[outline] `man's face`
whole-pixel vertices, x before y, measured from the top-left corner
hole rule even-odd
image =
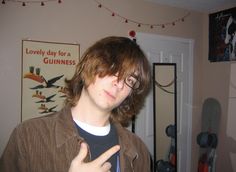
[[[120,105],[127,97],[131,92],[133,90],[122,80],[118,81],[118,77],[116,76],[106,76],[100,79],[97,75],[94,82],[89,85],[87,89],[87,94],[92,105],[99,109],[103,111],[109,112],[113,109]]]

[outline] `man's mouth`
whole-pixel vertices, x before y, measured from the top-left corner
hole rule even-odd
[[[112,99],[116,99],[116,98],[113,94],[108,91],[104,90],[105,94]]]

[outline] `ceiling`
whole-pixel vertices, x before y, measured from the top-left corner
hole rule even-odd
[[[236,7],[236,0],[145,0],[148,1],[161,4],[168,5],[175,7],[183,8],[185,9],[192,10],[196,11],[209,13],[214,12],[220,9],[222,9],[222,7]]]

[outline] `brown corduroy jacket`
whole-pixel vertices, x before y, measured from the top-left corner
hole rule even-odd
[[[29,120],[22,123],[15,128],[3,153],[0,160],[0,171],[3,172],[67,172],[70,166],[71,162],[78,153],[80,148],[80,143],[84,140],[79,135],[71,115],[70,107],[65,107],[59,112],[46,116]],[[150,158],[148,150],[140,138],[121,126],[120,124],[115,124],[119,139],[119,143],[121,147],[120,152],[120,164],[121,172],[150,172]],[[90,157],[88,155],[87,160],[89,161]]]

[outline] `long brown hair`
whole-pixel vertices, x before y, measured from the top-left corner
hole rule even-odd
[[[86,87],[94,81],[96,76],[103,77],[109,75],[113,75],[118,74],[118,79],[123,79],[134,72],[138,74],[138,79],[140,83],[140,87],[136,90],[132,90],[131,95],[126,98],[123,103],[119,106],[112,110],[111,120],[120,122],[123,126],[127,126],[131,120],[139,111],[142,107],[145,97],[149,89],[150,85],[150,67],[147,59],[145,55],[138,45],[133,41],[128,38],[124,37],[120,37],[111,36],[102,39],[96,42],[96,43],[86,50],[77,66],[74,75],[70,80],[66,79],[67,93],[67,98],[65,102],[71,106],[75,106],[80,97],[83,87]]]

